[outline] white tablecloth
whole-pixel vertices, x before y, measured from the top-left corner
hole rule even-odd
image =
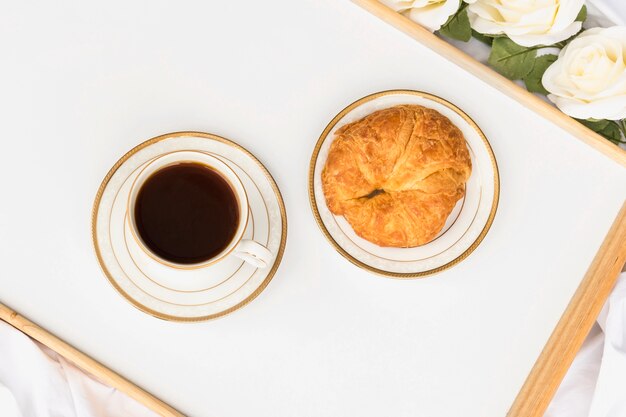
[[[85,373],[59,355],[31,339],[5,322],[0,321],[0,417],[153,417],[157,415],[120,392],[100,382],[92,376]]]

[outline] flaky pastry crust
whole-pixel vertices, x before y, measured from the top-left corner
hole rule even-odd
[[[378,111],[339,129],[331,146],[322,174],[322,185],[327,205],[333,214],[344,216],[358,235],[380,246],[403,247],[415,247],[429,242],[440,232],[457,201],[464,196],[465,184],[471,173],[471,160],[462,132],[446,117],[434,110],[417,105],[401,105]]]

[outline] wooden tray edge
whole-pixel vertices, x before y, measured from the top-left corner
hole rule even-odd
[[[75,348],[19,314],[5,305],[0,304],[0,319],[9,324],[33,339],[36,340],[70,361],[83,370],[95,376],[104,383],[122,392],[162,416],[169,417],[184,417],[184,415],[159,399],[95,360]]]
[[[549,120],[577,138],[623,166],[626,166],[626,151],[589,129],[551,105],[475,59],[422,27],[404,16],[394,11],[376,0],[351,0],[351,1],[419,42],[430,49],[497,89],[504,94],[514,99],[541,116]]]
[[[626,260],[626,203],[625,201],[586,274],[538,358],[506,417],[539,417],[543,415],[576,355],[597,318],[617,279]]]

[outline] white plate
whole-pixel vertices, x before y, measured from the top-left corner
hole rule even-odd
[[[493,220],[497,208],[499,192],[499,176],[494,154],[485,136],[475,123],[462,111],[447,101],[426,93],[407,90],[393,90],[373,94],[358,100],[340,112],[325,129],[317,143],[311,161],[309,179],[309,192],[312,208],[319,226],[334,247],[346,258],[357,265],[373,272],[397,278],[413,278],[436,273],[459,262],[470,254],[484,238]],[[434,109],[450,119],[464,134],[472,162],[472,173],[466,185],[466,196],[457,203],[442,230],[434,240],[422,246],[411,248],[395,248],[378,246],[358,236],[343,216],[333,215],[327,207],[321,184],[321,174],[337,129],[347,124],[362,118],[375,111],[401,104],[415,104]]]
[[[258,295],[267,285],[275,273],[283,254],[286,237],[286,218],[282,198],[274,181],[269,173],[257,159],[239,145],[214,135],[196,132],[180,132],[157,137],[141,144],[119,160],[107,175],[100,188],[94,204],[93,223],[93,240],[100,265],[111,283],[127,300],[143,311],[163,319],[183,321],[198,321],[218,317],[240,308]],[[249,221],[244,237],[253,238],[266,245],[275,256],[274,261],[266,268],[258,269],[231,255],[215,264],[202,268],[190,270],[174,269],[159,263],[143,252],[132,238],[127,219],[127,202],[131,185],[143,166],[155,158],[166,153],[181,150],[192,150],[210,153],[230,166],[243,181],[249,201]]]

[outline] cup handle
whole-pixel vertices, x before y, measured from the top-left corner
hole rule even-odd
[[[248,263],[258,268],[266,268],[270,263],[273,256],[271,252],[264,246],[254,240],[242,239],[233,252],[234,255]]]

